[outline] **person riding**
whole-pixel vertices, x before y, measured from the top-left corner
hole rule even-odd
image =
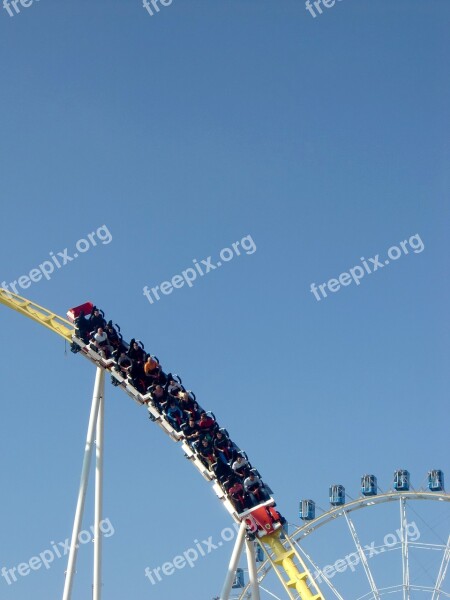
[[[97,331],[93,336],[92,341],[95,349],[103,358],[107,358],[113,351],[113,349],[109,342],[108,336],[107,335],[103,328],[99,327]]]
[[[142,348],[140,346],[138,342],[137,342],[133,339],[130,343],[130,347],[127,354],[129,358],[141,364],[143,364],[144,360],[144,352]]]
[[[214,451],[214,449],[211,443],[207,438],[203,438],[197,450],[200,458],[205,465],[210,469],[217,461]]]
[[[109,321],[105,328],[105,331],[108,337],[111,346],[115,349],[119,348],[120,343],[120,339],[118,334],[116,330],[112,324],[112,321]]]
[[[244,480],[244,488],[246,492],[249,496],[252,502],[253,506],[269,499],[269,496],[264,487],[260,478],[255,475],[254,473],[250,473],[248,477]]]
[[[169,403],[169,407],[167,408],[166,413],[167,419],[172,426],[178,431],[180,431],[183,420],[183,413],[177,405],[173,399]]]
[[[247,507],[247,503],[245,498],[245,494],[243,486],[238,480],[228,489],[228,494],[232,501],[235,507],[238,512],[243,512]]]
[[[234,453],[234,448],[233,444],[229,438],[225,436],[221,430],[218,430],[215,435],[214,440],[214,446],[216,454],[221,461],[227,464],[232,460]]]
[[[89,320],[85,318],[85,314],[82,310],[76,319],[75,318],[74,324],[76,329],[75,334],[87,344],[89,340],[89,335],[91,331]]]
[[[117,366],[116,370],[119,370],[124,377],[126,377],[131,368],[132,364],[132,360],[128,357],[125,351],[126,350],[123,350],[120,355],[117,361]]]
[[[167,403],[167,393],[161,385],[156,385],[152,390],[151,388],[152,399],[155,405],[161,414]]]
[[[198,423],[199,428],[205,433],[207,433],[211,434],[213,430],[216,426],[216,422],[212,417],[208,416],[206,412],[204,411],[200,414],[200,419]]]
[[[190,417],[187,425],[184,429],[184,436],[187,442],[191,445],[200,438],[200,430],[194,418]]]
[[[248,460],[243,457],[242,455],[238,455],[236,459],[233,463],[232,465],[232,469],[239,477],[243,478],[245,474],[246,471],[248,470],[249,466]]]
[[[100,311],[97,307],[94,306],[91,313],[89,320],[89,328],[91,333],[98,330],[99,327],[104,328],[106,324],[106,322]]]

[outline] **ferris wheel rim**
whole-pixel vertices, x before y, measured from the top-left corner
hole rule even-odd
[[[444,492],[435,492],[420,490],[413,490],[405,492],[390,491],[385,493],[367,497],[363,496],[341,506],[333,507],[321,515],[299,527],[289,536],[297,542],[301,539],[303,539],[325,524],[342,516],[346,513],[351,513],[363,508],[384,503],[397,501],[401,499],[410,500],[431,500],[445,502],[450,502],[450,493]]]

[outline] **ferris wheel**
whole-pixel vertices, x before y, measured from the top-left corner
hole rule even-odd
[[[405,600],[424,598],[432,600],[450,598],[450,582],[446,581],[450,557],[450,495],[444,490],[444,473],[435,468],[428,472],[425,485],[416,490],[411,487],[409,471],[401,469],[395,471],[391,490],[381,490],[374,475],[364,475],[361,479],[360,496],[354,499],[349,496],[342,485],[332,485],[329,489],[329,507],[316,517],[316,503],[310,499],[300,501],[299,516],[303,523],[295,527],[283,544],[287,552],[292,542],[305,561],[327,600],[380,600],[383,596]],[[257,558],[258,562],[257,577],[265,597],[280,600],[298,598],[276,583],[271,559],[258,543]],[[246,583],[246,569],[241,567],[237,572],[234,586],[235,600],[248,600],[252,597],[250,583]]]

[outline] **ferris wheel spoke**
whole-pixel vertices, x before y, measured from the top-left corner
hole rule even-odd
[[[282,600],[281,598],[262,586],[263,585],[259,585],[260,589],[267,593],[269,595],[277,600]]]
[[[450,536],[449,536],[443,555],[440,567],[436,581],[433,593],[431,600],[438,600],[443,593],[441,589],[443,583],[446,576],[447,571],[450,560]]]
[[[376,585],[365,554],[360,542],[354,525],[347,513],[347,511],[344,511],[344,514],[349,530],[358,553],[369,583],[374,600],[380,600],[380,595]]]
[[[407,531],[406,501],[405,498],[400,498],[400,511],[401,533],[402,555],[403,592],[403,600],[410,600],[410,582],[409,559],[409,555]]]
[[[320,568],[313,560],[307,552],[299,545],[297,541],[294,540],[294,544],[298,549],[301,554],[302,554],[322,580],[324,581],[338,600],[344,600],[343,598],[329,579]]]

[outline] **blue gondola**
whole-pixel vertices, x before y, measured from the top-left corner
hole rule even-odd
[[[377,495],[377,480],[376,476],[370,474],[362,475],[361,482],[361,492],[363,496],[372,496]]]
[[[344,505],[346,500],[345,489],[344,485],[335,484],[330,486],[329,491],[329,501],[332,506],[339,506]]]
[[[309,499],[300,501],[299,510],[299,515],[300,519],[307,521],[315,519],[315,502]]]
[[[400,469],[395,471],[394,476],[394,489],[397,491],[409,491],[410,487],[410,473],[406,470]]]
[[[263,562],[264,560],[264,552],[262,547],[258,544],[256,547],[256,562],[259,563]]]
[[[241,588],[245,587],[244,572],[243,568],[238,568],[236,571],[235,576],[232,587],[234,589]]]
[[[444,474],[442,470],[430,470],[428,474],[428,486],[429,490],[435,492],[439,492],[444,490]]]

